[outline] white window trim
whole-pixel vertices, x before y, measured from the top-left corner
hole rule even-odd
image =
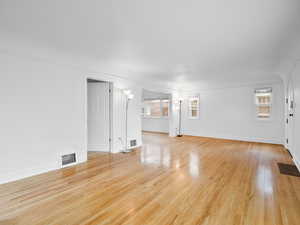
[[[160,107],[161,113],[162,115],[162,110],[163,112],[162,108],[163,110],[162,103],[164,100],[168,100],[168,116],[165,116],[161,115],[161,119],[162,118],[168,119],[170,114],[170,100],[168,99],[161,99],[160,103]]]
[[[190,96],[188,99],[188,118],[191,119],[199,119],[200,117],[200,96]],[[197,100],[197,116],[192,116],[191,114],[191,110],[190,103],[193,100]]]
[[[272,120],[273,118],[273,98],[274,94],[273,89],[272,87],[266,87],[264,88],[256,88],[254,94],[254,99],[255,115],[255,119],[258,121],[263,122],[267,122]],[[257,101],[257,95],[256,91],[258,90],[262,90],[265,89],[270,89],[270,92],[267,93],[270,93],[270,103],[268,104],[260,104]],[[263,118],[258,116],[258,108],[259,104],[260,106],[266,105],[264,106],[270,106],[270,112],[269,117]]]

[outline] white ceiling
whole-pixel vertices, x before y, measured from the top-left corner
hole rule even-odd
[[[78,0],[50,0],[46,1],[36,0],[19,1],[15,0],[0,0],[0,31],[21,38],[41,43],[46,46],[76,55],[86,56],[93,59],[93,67],[101,71],[112,73],[131,78],[138,81],[162,84],[170,88],[186,88],[261,82],[280,79],[276,67],[299,31],[300,11],[300,0],[228,0],[224,1],[214,0]]]

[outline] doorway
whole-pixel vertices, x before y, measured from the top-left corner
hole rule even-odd
[[[170,112],[172,111],[170,110],[171,104],[171,95],[167,93],[161,93],[143,89],[142,96],[142,131],[145,132],[149,132],[162,133],[169,134]]]
[[[112,90],[112,83],[104,81],[97,80],[91,79],[87,79],[87,151],[107,152],[111,154],[112,148]]]

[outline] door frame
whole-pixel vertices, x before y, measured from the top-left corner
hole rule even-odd
[[[109,153],[112,153],[113,147],[113,82],[95,77],[90,76],[86,76],[84,80],[85,84],[85,138],[86,154],[88,154],[88,80],[93,80],[101,82],[104,82],[109,84],[109,100],[108,98],[109,104]]]
[[[286,147],[293,155],[293,142],[294,136],[293,138],[294,132],[293,128],[294,126],[294,118],[295,110],[294,112],[295,106],[294,93],[293,82],[292,77],[290,77],[287,82],[287,86],[286,105]]]

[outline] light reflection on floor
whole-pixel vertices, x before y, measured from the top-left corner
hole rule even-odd
[[[190,152],[189,155],[189,171],[191,176],[194,177],[199,177],[199,173],[200,167],[199,162],[199,158],[198,154],[197,154],[194,152]]]
[[[262,194],[272,195],[273,193],[273,183],[274,183],[272,179],[272,173],[270,169],[270,168],[267,167],[263,165],[261,167],[260,165],[257,171],[257,187]]]
[[[174,158],[172,154],[171,155],[171,150],[167,147],[163,147],[160,145],[155,145],[153,144],[150,146],[146,144],[145,143],[140,153],[140,162],[145,165],[154,166],[158,166],[166,168],[173,168],[177,170],[181,170],[182,174],[188,175],[195,178],[199,177],[200,171],[200,163],[199,154],[195,152],[189,152],[188,157],[179,159],[178,158]],[[188,169],[181,169],[181,167],[186,164],[188,165]]]

